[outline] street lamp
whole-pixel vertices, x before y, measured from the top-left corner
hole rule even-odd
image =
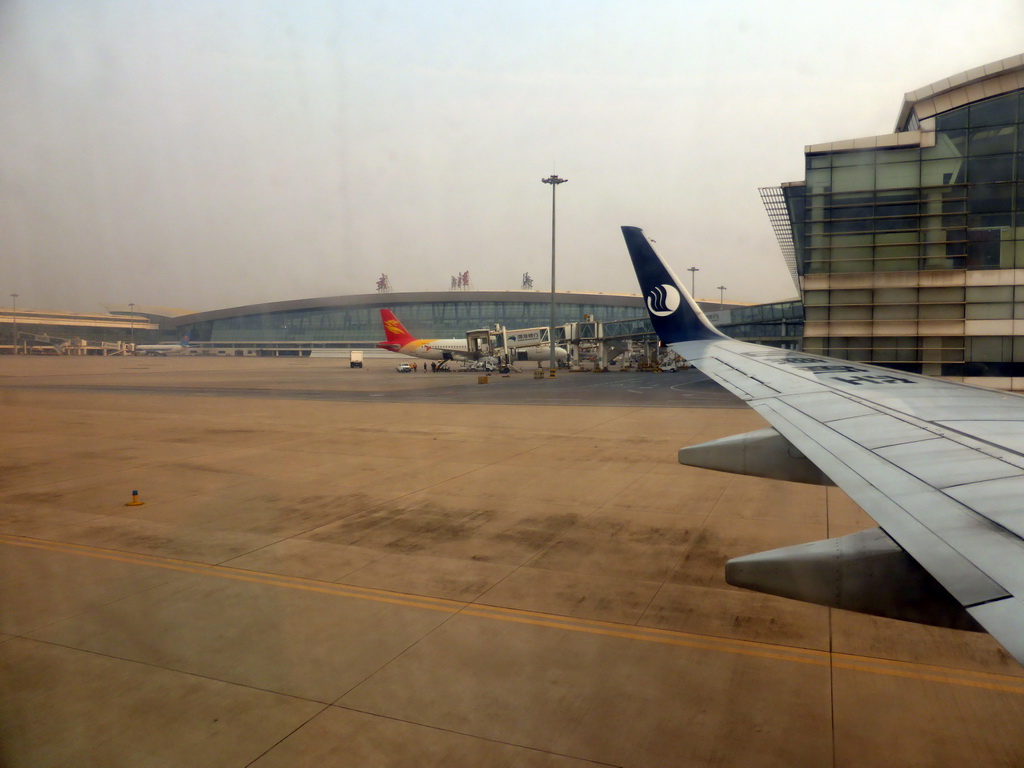
[[[132,302],[129,303],[130,311],[130,342],[132,346],[134,353],[134,308],[135,304]]]
[[[552,189],[552,213],[551,236],[551,322],[549,332],[550,351],[549,360],[549,377],[555,377],[555,333],[556,311],[555,307],[556,273],[556,189],[558,184],[564,183],[568,180],[560,178],[553,173],[550,177],[542,179],[542,183],[550,184]]]
[[[727,286],[721,285],[717,287],[720,291],[720,309],[724,309],[724,292]]]
[[[15,293],[11,293],[13,307],[12,311],[13,325],[13,335],[12,354],[17,356],[17,346],[18,340],[17,323],[16,304],[16,300],[19,294]]]
[[[696,302],[695,291],[695,273],[700,269],[695,267],[691,267],[687,269],[691,274],[691,296]]]

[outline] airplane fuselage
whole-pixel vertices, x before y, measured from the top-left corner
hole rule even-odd
[[[465,339],[415,339],[405,343],[391,342],[379,342],[376,347],[402,354],[427,360],[472,360],[468,350],[468,345]]]

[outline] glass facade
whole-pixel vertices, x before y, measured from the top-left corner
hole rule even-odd
[[[744,340],[792,349],[798,349],[804,332],[804,314],[803,305],[798,300],[745,307],[735,307],[729,310],[727,322],[720,323],[719,327],[725,334]]]
[[[911,110],[902,126],[904,133],[879,138],[874,148],[860,148],[855,145],[812,147],[807,151],[805,185],[788,186],[786,196],[802,282],[807,328],[804,350],[913,371],[949,376],[1024,376],[1024,340],[1014,337],[1012,321],[1024,316],[1024,281],[1006,270],[1024,269],[1024,91],[1014,90],[940,111],[933,102],[925,117]]]
[[[1024,228],[1016,218],[1024,213],[1024,124],[1021,119],[1024,95],[1017,91],[936,115],[933,145],[807,155],[803,231],[806,236],[801,255],[802,274],[943,269],[991,269],[1024,267]]]
[[[492,327],[496,323],[512,329],[550,325],[550,305],[547,301],[467,300],[454,297],[450,300],[403,303],[383,301],[377,305],[317,307],[236,316],[190,324],[184,329],[194,341],[269,342],[351,342],[363,345],[383,340],[379,309],[390,307],[412,335],[423,338],[461,338],[470,330]],[[590,315],[600,321],[612,321],[638,317],[645,312],[641,301],[639,297],[631,301],[626,298],[618,305],[588,303],[584,300],[573,302],[556,302],[556,325],[582,320],[584,315]]]

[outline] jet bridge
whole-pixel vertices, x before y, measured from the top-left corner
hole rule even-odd
[[[659,358],[659,340],[647,316],[624,320],[603,322],[594,320],[591,316],[585,316],[583,321],[570,323],[564,326],[564,333],[569,350],[572,368],[579,369],[591,365],[597,370],[607,370],[610,365],[624,356],[626,365],[635,364],[640,367],[656,366]]]
[[[657,367],[660,357],[660,342],[651,325],[649,317],[605,322],[595,321],[591,316],[585,316],[584,320],[555,326],[555,344],[568,350],[570,367],[577,370],[590,365],[596,370],[606,370],[611,363],[624,356],[623,365],[635,365],[640,368]],[[493,328],[478,329],[467,332],[467,347],[474,360],[490,360],[499,364],[513,365],[526,360],[529,348],[550,346],[548,326],[519,329],[508,329],[497,323]]]
[[[496,325],[494,329],[483,329],[471,330],[466,333],[467,348],[472,358],[478,360],[499,357],[502,346],[501,334],[505,331],[502,327]]]
[[[468,351],[474,360],[490,360],[496,363],[512,366],[537,357],[529,358],[527,350],[537,347],[546,347],[550,345],[549,330],[547,326],[518,329],[508,329],[497,323],[493,328],[472,330],[466,333]],[[555,331],[556,346],[564,347],[566,343],[567,326],[556,326]]]

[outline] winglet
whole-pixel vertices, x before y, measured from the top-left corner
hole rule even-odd
[[[641,229],[636,227],[623,226],[622,231],[654,329],[662,341],[667,344],[678,342],[727,338],[713,326],[673,272],[658,255]]]

